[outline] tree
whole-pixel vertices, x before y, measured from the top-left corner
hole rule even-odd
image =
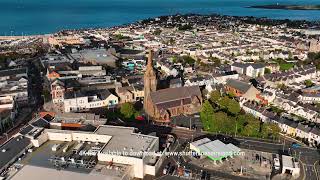
[[[314,85],[312,81],[311,80],[307,80],[303,83],[307,86],[305,87],[310,87]]]
[[[212,127],[211,131],[214,132],[220,132],[220,131],[224,133],[228,133],[232,132],[233,133],[235,129],[234,123],[228,116],[225,112],[220,112],[222,111],[215,113],[214,116],[213,121],[214,127]]]
[[[230,98],[226,96],[225,96],[221,98],[220,98],[219,102],[218,102],[221,107],[227,109],[228,103],[229,105]]]
[[[240,112],[241,108],[240,109],[240,104],[235,100],[234,99],[230,99],[228,104],[227,107],[228,110],[231,114],[236,115]]]
[[[255,137],[259,137],[260,135],[260,121],[253,116],[249,114],[247,114],[245,115],[246,121],[245,125],[241,134],[247,136]]]
[[[186,24],[185,25],[181,25],[178,27],[178,31],[179,30],[183,31],[190,30],[193,28],[192,25]]]
[[[195,59],[189,56],[183,56],[183,58],[184,62],[190,65],[194,64],[196,61]]]
[[[162,31],[161,29],[156,29],[153,33],[153,35],[160,35]]]
[[[277,84],[277,88],[283,90],[285,90],[287,88],[285,84],[281,83],[282,84]]]
[[[261,130],[261,136],[264,138],[269,138],[276,139],[278,137],[281,130],[277,124],[271,123],[263,123]]]
[[[233,115],[235,115],[239,113],[241,109],[240,110],[240,106],[239,104],[236,100],[229,98],[231,97],[225,96],[221,98],[220,97],[219,104],[220,106],[225,109],[230,113]]]
[[[170,38],[169,43],[170,45],[174,45],[175,44],[175,40],[172,38]]]
[[[236,130],[237,134],[242,134],[243,131],[245,126],[247,125],[247,118],[246,116],[248,115],[241,115],[237,116],[236,120],[235,124],[236,122]]]
[[[221,95],[219,91],[217,90],[215,90],[211,92],[210,96],[210,100],[213,102],[217,103],[221,97]]]
[[[135,113],[135,111],[134,107],[132,103],[127,103],[129,102],[122,104],[120,109],[120,113],[126,118],[128,119],[132,118]]]
[[[214,110],[212,106],[208,100],[206,100],[203,104],[201,109],[200,116],[201,121],[203,126],[205,130],[209,130],[212,129],[213,126],[212,121],[214,114]]]
[[[267,68],[265,68],[264,74],[270,74],[271,73],[271,69]]]
[[[50,91],[49,91],[45,89],[42,91],[43,99],[44,97],[44,102],[48,102],[52,100],[51,99]]]

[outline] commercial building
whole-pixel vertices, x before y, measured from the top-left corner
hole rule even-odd
[[[27,138],[23,136],[16,136],[8,141],[3,145],[0,148],[0,174],[6,169],[14,162],[26,151],[29,146],[30,148],[30,139]],[[1,175],[0,178],[1,180]]]
[[[21,180],[23,176],[37,179],[41,179],[45,173],[64,177],[62,179],[73,176],[82,179],[97,179],[103,179],[97,172],[107,167],[117,167],[121,169],[122,175],[117,178],[111,177],[109,179],[122,179],[125,175],[125,179],[142,178],[146,175],[154,175],[161,165],[159,159],[163,156],[159,152],[159,138],[154,136],[145,135],[135,132],[135,129],[130,127],[106,126],[99,126],[94,132],[74,131],[67,130],[47,129],[29,126],[21,132],[23,138],[29,140],[27,144],[31,143],[34,148],[34,153],[30,155],[31,163],[25,166],[15,175],[13,179]],[[39,173],[31,174],[31,170],[39,170]],[[55,173],[51,170],[56,168],[62,170]],[[103,177],[108,179],[109,173]],[[80,177],[81,172],[85,177]],[[147,153],[153,153],[152,155]],[[75,170],[73,167],[77,167]]]
[[[292,174],[292,176],[297,177],[299,176],[300,172],[299,162],[295,161],[294,161],[293,157],[284,155],[282,155],[282,174],[287,173]]]
[[[229,144],[225,144],[222,142],[218,140],[212,141],[211,140],[207,138],[204,138],[191,143],[190,144],[190,149],[201,155],[201,157],[207,157],[212,160],[213,160],[215,164],[218,161],[222,162],[222,160],[228,158],[228,157],[232,158],[232,157],[237,155],[240,153],[241,149],[237,147],[230,143]]]

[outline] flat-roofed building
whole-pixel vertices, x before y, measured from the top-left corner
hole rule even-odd
[[[207,138],[204,138],[191,143],[190,144],[190,149],[201,155],[201,157],[207,157],[215,162],[217,161],[221,161],[225,158],[231,157],[231,158],[239,153],[240,153],[241,149],[230,143],[229,144],[225,144],[222,142],[218,140],[212,141],[211,140]]]
[[[154,175],[160,166],[159,159],[162,155],[159,151],[159,139],[158,137],[136,133],[134,128],[130,127],[122,127],[101,125],[94,132],[74,131],[66,130],[46,129],[39,131],[39,128],[28,128],[23,134],[31,134],[26,131],[34,132],[35,131],[39,132],[37,135],[30,138],[34,147],[41,147],[53,142],[62,144],[58,146],[69,151],[65,148],[61,147],[76,147],[76,144],[82,143],[86,144],[92,148],[92,146],[98,146],[93,150],[88,150],[88,148],[83,148],[84,150],[72,153],[77,157],[86,155],[90,156],[94,155],[99,163],[120,164],[132,167],[128,169],[127,175],[129,173],[131,177],[142,178],[146,175]],[[73,156],[71,152],[65,152],[66,155],[61,155],[65,153],[60,152],[60,155],[56,155],[57,156],[62,157],[57,159],[53,158],[52,161],[62,161],[65,163],[74,163],[75,160],[63,161]],[[62,150],[57,148],[57,152]],[[146,153],[152,153],[151,155]]]
[[[0,174],[6,169],[13,163],[18,159],[18,157],[24,153],[30,145],[30,139],[20,135],[17,136],[11,139],[4,144],[0,147]]]
[[[293,157],[284,155],[282,155],[282,174],[287,173],[292,174],[292,176],[297,177],[299,176],[300,172],[299,162],[294,160]]]

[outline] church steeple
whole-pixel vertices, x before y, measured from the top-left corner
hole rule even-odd
[[[153,62],[152,57],[152,50],[150,49],[148,53],[148,57],[147,68],[148,70],[148,68],[153,70],[152,65],[152,60]]]
[[[157,81],[155,73],[153,67],[153,58],[152,54],[153,54],[152,50],[149,50],[148,58],[147,63],[146,71],[144,75],[144,107],[145,111],[148,111],[148,101],[150,94],[150,93],[156,91]]]

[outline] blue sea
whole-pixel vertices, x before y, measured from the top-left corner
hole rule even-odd
[[[59,30],[66,29],[92,28],[101,27],[108,27],[125,24],[151,17],[163,15],[182,13],[180,14],[188,13],[211,14],[213,13],[225,15],[266,17],[276,19],[320,20],[320,11],[286,10],[275,10],[246,8],[247,6],[273,4],[288,4],[315,5],[320,4],[320,0],[0,0],[0,35],[22,35],[43,34],[55,32]]]

